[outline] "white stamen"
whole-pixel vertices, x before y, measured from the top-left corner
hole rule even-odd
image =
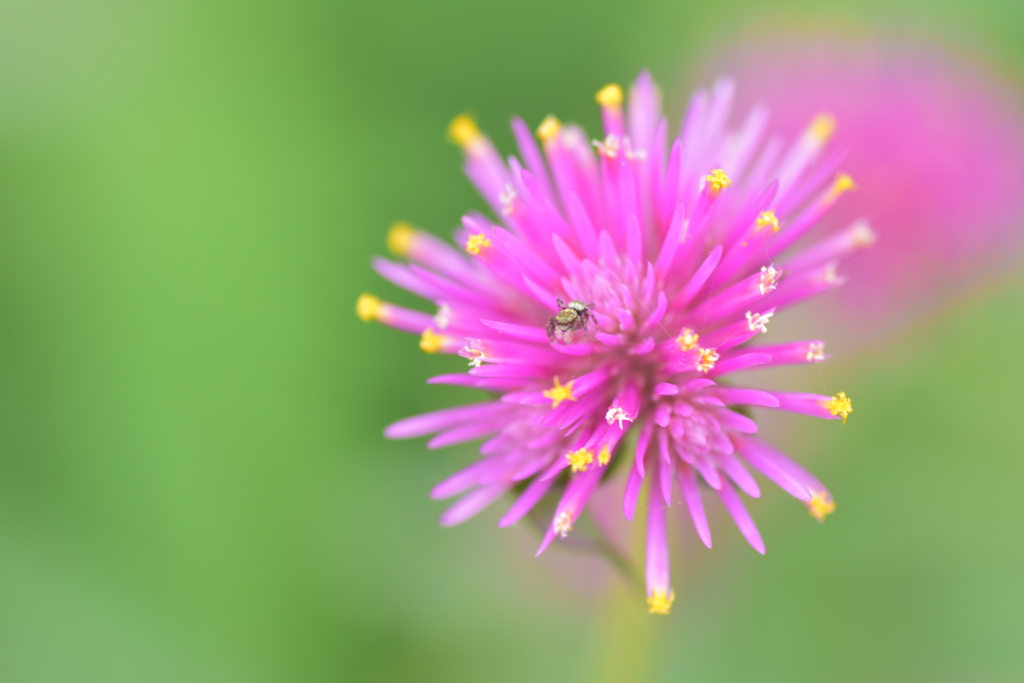
[[[448,327],[451,321],[451,308],[447,305],[440,305],[434,319],[436,326],[440,329],[444,329]]]
[[[772,313],[759,314],[748,311],[746,314],[747,321],[750,331],[765,333],[767,332],[767,323],[774,314]]]
[[[606,420],[609,425],[613,424],[616,421],[618,421],[620,430],[623,428],[623,421],[633,422],[635,418],[630,416],[620,407],[616,406],[609,408],[606,414]]]
[[[572,523],[573,521],[571,513],[567,511],[563,511],[557,515],[554,521],[553,526],[554,531],[562,538],[566,538],[568,534],[572,529]]]
[[[620,149],[621,144],[618,136],[611,134],[606,137],[604,141],[595,140],[591,142],[597,149],[600,154],[609,158],[616,158]]]
[[[825,346],[824,342],[811,342],[808,346],[808,350],[806,354],[806,358],[807,362],[821,362],[825,360],[824,348]]]
[[[508,183],[503,191],[499,195],[499,201],[502,207],[501,211],[503,215],[507,216],[512,214],[514,209],[514,202],[518,195],[517,194],[512,184]]]
[[[459,350],[458,355],[469,360],[468,366],[472,367],[480,367],[487,356],[483,348],[481,340],[477,339],[471,339],[469,344]]]
[[[857,247],[867,247],[873,245],[877,238],[876,234],[867,223],[858,223],[852,231],[853,244]]]
[[[763,295],[775,290],[783,272],[779,269],[777,269],[772,265],[761,267],[761,273],[759,285],[759,292]]]
[[[697,351],[696,369],[706,373],[713,369],[715,364],[720,358],[720,354],[718,354],[715,348],[706,348],[700,347]]]
[[[562,145],[566,148],[578,148],[586,146],[586,138],[582,133],[579,128],[572,126],[568,126],[562,129],[561,140]]]

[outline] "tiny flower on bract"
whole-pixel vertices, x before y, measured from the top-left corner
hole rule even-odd
[[[632,521],[643,481],[649,481],[650,501],[647,511],[647,601],[651,613],[668,614],[675,596],[669,577],[668,510],[681,501],[704,544],[712,544],[699,483],[712,489],[752,547],[763,554],[764,544],[736,489],[754,498],[761,494],[749,466],[802,502],[818,521],[835,509],[830,491],[795,461],[756,438],[757,424],[737,407],[760,406],[846,422],[853,410],[849,397],[736,388],[732,376],[750,368],[817,363],[826,359],[820,339],[752,346],[770,332],[768,323],[781,309],[839,286],[836,264],[856,250],[847,239],[803,240],[852,185],[821,133],[805,135],[787,149],[764,142],[765,113],[756,109],[734,130],[728,124],[734,85],[727,79],[696,95],[674,140],[660,109],[660,96],[649,75],[642,72],[626,99],[619,85],[599,90],[605,137],[593,144],[581,129],[548,116],[537,130],[538,145],[524,121],[512,121],[521,157],[506,162],[469,116],[456,117],[448,136],[464,150],[465,170],[500,220],[474,213],[465,216],[453,246],[403,223],[388,241],[410,264],[377,259],[373,265],[385,278],[437,304],[437,316],[406,309],[364,293],[357,303],[358,316],[414,333],[425,352],[458,354],[471,362],[467,371],[432,378],[431,382],[478,388],[497,394],[495,399],[400,420],[384,431],[392,439],[432,435],[429,449],[482,439],[481,459],[435,486],[433,498],[462,497],[441,516],[443,525],[459,524],[510,492],[517,495],[499,525],[514,525],[548,495],[558,498],[538,552],[570,534],[596,488],[617,463],[626,473],[623,513]]]

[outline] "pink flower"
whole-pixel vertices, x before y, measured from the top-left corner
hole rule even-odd
[[[795,461],[756,438],[757,424],[737,407],[758,406],[845,421],[853,408],[846,395],[769,392],[733,386],[733,377],[750,368],[821,362],[826,357],[819,339],[758,346],[776,312],[840,285],[835,265],[863,244],[864,224],[855,223],[798,251],[791,246],[808,235],[851,185],[820,129],[811,128],[789,147],[764,143],[765,111],[756,108],[735,130],[728,125],[734,86],[727,80],[695,95],[677,138],[671,140],[651,76],[643,72],[632,89],[627,110],[619,86],[610,84],[598,93],[606,135],[592,144],[582,130],[549,117],[539,126],[540,149],[522,120],[512,122],[521,157],[504,160],[469,117],[456,117],[448,132],[465,151],[466,171],[502,223],[470,213],[455,237],[463,251],[401,223],[392,229],[387,243],[408,265],[377,258],[373,265],[385,278],[437,304],[433,317],[362,294],[356,307],[358,315],[419,335],[423,351],[457,354],[468,360],[469,371],[435,377],[430,382],[472,387],[497,394],[495,399],[400,420],[384,431],[391,439],[432,435],[428,449],[482,439],[481,459],[435,486],[433,498],[462,497],[441,516],[442,525],[458,524],[512,491],[518,495],[499,525],[514,525],[548,494],[559,498],[538,553],[571,532],[593,492],[616,463],[628,471],[623,510],[631,521],[643,482],[649,479],[647,590],[650,612],[667,614],[674,598],[669,576],[667,507],[681,499],[703,543],[712,546],[700,481],[715,493],[750,544],[763,554],[764,542],[736,490],[756,498],[761,492],[747,467],[752,467],[799,500],[821,521],[835,507],[828,489]]]
[[[874,339],[880,323],[918,319],[922,306],[960,292],[973,281],[990,275],[1020,253],[1019,225],[1024,206],[1024,117],[1011,89],[977,67],[933,50],[872,44],[856,46],[837,38],[811,40],[792,36],[767,43],[748,42],[728,50],[726,62],[745,86],[743,100],[768,105],[773,126],[784,135],[797,133],[814,114],[829,114],[837,126],[836,138],[849,148],[844,164],[861,189],[830,217],[839,225],[859,215],[870,215],[880,237],[870,259],[856,261],[847,273],[856,284],[841,291],[842,309],[855,308],[859,331]]]

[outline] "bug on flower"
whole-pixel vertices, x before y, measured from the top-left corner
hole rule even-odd
[[[587,331],[589,319],[593,318],[596,326],[597,322],[596,316],[591,311],[595,304],[585,304],[579,300],[573,300],[566,304],[560,297],[557,301],[559,312],[554,316],[550,317],[547,326],[547,333],[549,340],[556,340],[567,344],[571,343],[576,332]]]

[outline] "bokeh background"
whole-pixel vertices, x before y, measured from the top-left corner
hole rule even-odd
[[[465,210],[484,206],[461,175],[459,154],[442,135],[452,114],[472,109],[503,149],[512,149],[505,122],[515,113],[534,124],[551,111],[597,130],[593,93],[650,67],[675,117],[698,78],[714,72],[725,45],[778,31],[839,33],[852,40],[919,41],[980,64],[1012,88],[1024,81],[1024,4],[1010,0],[777,3],[519,1],[515,3],[181,2],[6,0],[0,4],[0,573],[0,680],[9,681],[1015,681],[1024,680],[1024,602],[1020,424],[1024,281],[1012,268],[965,277],[954,296],[902,312],[909,325],[866,346],[829,340],[836,359],[783,377],[794,386],[845,388],[858,409],[846,426],[774,415],[763,421],[775,440],[815,470],[838,497],[838,512],[821,527],[778,489],[751,503],[769,548],[758,557],[720,515],[713,552],[694,545],[691,530],[674,517],[676,606],[668,619],[647,616],[642,593],[593,559],[554,549],[534,560],[535,537],[527,528],[495,529],[496,510],[451,530],[436,526],[442,505],[426,496],[433,483],[474,457],[471,447],[428,453],[420,442],[386,442],[380,430],[398,417],[466,400],[463,390],[424,386],[425,378],[462,362],[420,354],[413,337],[356,320],[353,301],[364,288],[412,305],[368,268],[392,220],[407,219],[445,236]]]

